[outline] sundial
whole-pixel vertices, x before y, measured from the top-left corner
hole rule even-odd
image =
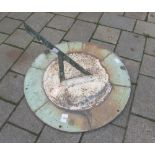
[[[109,123],[121,113],[126,105],[130,95],[131,87],[130,78],[126,68],[117,55],[105,49],[99,47],[92,43],[72,42],[63,43],[56,45],[54,45],[48,41],[38,33],[34,31],[31,27],[26,24],[24,24],[26,31],[44,44],[49,49],[41,54],[36,58],[27,72],[24,84],[24,92],[29,106],[36,116],[46,124],[59,130],[70,132],[84,132],[99,128]]]

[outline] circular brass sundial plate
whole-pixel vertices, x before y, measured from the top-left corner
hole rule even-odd
[[[86,69],[93,73],[92,76],[87,77],[82,75],[79,71],[72,67],[65,63],[65,67],[68,65],[68,71],[66,75],[66,80],[61,83],[61,85],[58,81],[58,75],[56,71],[58,72],[57,56],[51,53],[47,54],[43,53],[38,56],[32,64],[26,75],[25,79],[24,88],[25,96],[30,107],[37,117],[41,119],[44,123],[50,126],[63,131],[72,132],[82,132],[91,130],[96,129],[105,125],[110,122],[122,112],[129,98],[131,89],[130,79],[126,68],[119,58],[113,53],[105,49],[97,47],[97,46],[91,43],[70,42],[56,45],[59,48],[65,53],[69,54],[70,57],[75,58],[80,57],[79,61],[81,65],[85,65],[80,61],[87,62],[90,58],[94,65],[90,64],[87,65]],[[88,92],[83,91],[85,98],[79,98],[78,94],[79,92],[80,96],[84,88],[87,88]],[[68,103],[64,97],[69,94],[67,93],[71,94],[67,97]],[[94,93],[89,87],[95,85],[93,86]],[[99,92],[102,92],[100,97],[99,97]],[[79,83],[79,77],[82,82]],[[78,87],[79,91],[75,93]],[[95,82],[99,85],[96,87]],[[57,76],[56,78],[53,78],[53,76]],[[87,82],[90,85],[86,85]],[[86,100],[87,97],[90,100]],[[54,79],[56,79],[54,84]],[[57,92],[54,90],[58,90]]]

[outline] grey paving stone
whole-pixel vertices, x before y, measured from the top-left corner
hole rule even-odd
[[[125,17],[112,14],[108,13],[103,13],[105,14],[101,17],[100,24],[102,24],[108,26],[109,26],[122,29],[126,30],[131,31],[133,30],[134,26],[136,20],[134,19],[129,18]]]
[[[38,134],[41,130],[43,126],[43,123],[36,117],[35,116],[32,112],[28,106],[25,98],[24,98],[16,109],[14,113],[12,115],[9,120],[9,122],[13,122],[12,123],[17,125],[28,130]]]
[[[84,12],[80,13],[80,15],[78,17],[78,19],[85,20],[86,21],[93,22],[97,23],[102,13],[100,12]]]
[[[81,133],[70,133],[59,131],[50,127],[46,126],[45,127],[42,132],[38,140],[39,143],[75,143],[79,142],[80,136],[81,138]]]
[[[84,135],[81,142],[84,143],[118,143],[122,142],[124,133],[125,130],[123,128],[117,127],[111,124],[108,125],[102,128],[98,129],[94,131],[84,133]]]
[[[72,41],[88,41],[90,38],[95,29],[96,25],[92,23],[89,23],[77,20],[71,28],[68,33],[65,37],[65,40]]]
[[[0,143],[31,143],[35,141],[36,137],[37,136],[33,135],[30,133],[14,126],[9,124],[6,124],[3,128],[1,132],[0,133]]]
[[[19,101],[23,95],[23,89],[24,81],[24,77],[18,74],[11,72],[7,73],[7,74],[1,82],[0,85],[0,96],[7,100],[11,101],[16,103],[19,102]]]
[[[50,27],[52,27],[58,29],[67,31],[71,26],[73,24],[74,20],[74,19],[62,16],[58,15],[56,15],[48,25]]]
[[[27,71],[36,57],[41,53],[43,53],[46,48],[46,47],[40,44],[36,43],[32,43],[27,49],[24,53],[20,58],[14,65],[11,69],[17,72],[22,74],[26,74]]]
[[[148,36],[150,36],[155,37],[155,24],[146,22],[144,21],[137,21],[134,32]]]
[[[155,141],[155,123],[137,116],[131,115],[130,118],[128,126],[127,131],[125,138],[125,142],[130,143],[154,143]]]
[[[151,22],[155,23],[155,12],[150,12],[152,13],[149,13],[148,17],[148,21]]]
[[[12,12],[10,13],[9,13],[8,17],[15,18],[13,19],[26,20],[24,19],[28,18],[28,16],[32,13],[28,12]]]
[[[111,123],[119,126],[126,127],[127,126],[127,122],[130,110],[130,109],[134,95],[135,87],[135,85],[132,85],[131,90],[131,94],[127,104],[124,110],[123,111],[123,112]]]
[[[145,53],[152,54],[150,55],[155,55],[155,39],[149,38],[147,38],[146,46],[145,49]]]
[[[4,101],[0,100],[0,127],[4,124],[6,120],[9,116],[10,114],[13,110],[15,106],[11,104]]]
[[[0,79],[2,78],[11,66],[16,60],[20,55],[22,52],[23,51],[17,48],[12,47],[7,45],[2,44],[1,46],[0,44]]]
[[[140,72],[141,73],[145,75],[147,75],[155,77],[155,57],[147,55],[144,54],[144,55],[141,67]]]
[[[120,34],[120,31],[116,29],[104,26],[100,26],[100,24],[97,28],[97,29],[93,37],[95,39],[101,40],[104,41],[111,43],[116,44]]]
[[[145,117],[150,118],[155,120],[155,103],[154,105],[155,97],[155,79],[140,75],[138,80],[138,84],[135,92],[135,95],[133,103],[132,110],[133,113],[141,115]]]
[[[35,13],[29,17],[26,21],[27,24],[32,27],[35,31],[39,32],[50,20],[54,15],[49,13],[38,12],[36,13]],[[22,27],[23,29],[23,26]]]
[[[122,32],[121,36],[119,40],[119,42],[116,48],[116,53],[120,55],[121,56],[132,59],[139,61],[141,61],[143,53],[144,46],[145,42],[145,38],[143,36],[128,32]]]
[[[127,17],[138,19],[142,20],[146,20],[145,19],[147,15],[147,13],[145,12],[126,12],[125,15]]]
[[[123,62],[127,68],[130,78],[130,79],[132,83],[136,83],[137,81],[138,74],[140,65],[140,63],[129,59],[121,58]]]
[[[31,41],[32,41],[33,37],[32,37],[25,31],[18,29],[6,40],[6,44],[7,43],[23,48],[26,48]]]
[[[0,23],[0,32],[5,32],[3,33],[11,34],[21,23],[21,21],[16,20],[8,18],[4,18]]]
[[[62,39],[65,33],[66,32],[64,32],[50,28],[46,28],[46,26],[41,32],[40,34],[44,37],[49,41],[53,43],[54,44],[55,44],[59,43],[61,39]]]
[[[80,13],[76,12],[54,12],[57,14],[70,17],[74,18]]]
[[[8,14],[8,12],[0,12],[0,20],[7,16]]]
[[[123,12],[108,12],[108,14],[117,15],[121,16],[125,13]]]
[[[0,44],[3,43],[8,36],[8,35],[1,33],[0,34]]]
[[[96,45],[100,47],[108,50],[112,52],[114,51],[115,45],[107,43],[106,43],[99,41],[91,39],[90,43],[91,42],[92,42],[96,44]]]

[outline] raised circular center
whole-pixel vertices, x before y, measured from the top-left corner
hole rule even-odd
[[[71,58],[78,63],[85,69],[91,73],[93,75],[84,75],[70,64],[66,62],[64,62],[65,81],[60,82],[59,75],[59,70],[58,61],[57,59],[51,62],[51,63],[46,70],[44,74],[43,81],[43,83],[46,94],[51,101],[56,105],[62,108],[70,110],[86,110],[103,103],[103,100],[104,102],[106,96],[110,93],[111,89],[111,85],[109,82],[109,77],[105,70],[98,59],[94,57],[87,54],[81,53],[70,53],[69,56]]]

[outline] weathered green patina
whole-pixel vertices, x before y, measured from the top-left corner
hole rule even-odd
[[[43,79],[44,73],[46,69],[49,65],[57,56],[53,54],[49,53],[48,54],[42,53],[35,59],[27,73],[25,79],[24,88],[25,96],[30,107],[37,117],[41,119],[44,123],[50,126],[63,131],[72,132],[82,132],[91,130],[96,129],[105,125],[113,120],[117,116],[122,112],[129,98],[131,89],[131,85],[129,76],[126,68],[119,58],[119,57],[104,48],[100,48],[95,45],[90,43],[72,42],[64,43],[55,46],[61,49],[64,53],[81,52],[86,53],[95,57],[99,59],[101,63],[106,70],[109,75],[110,82],[112,86],[112,90],[104,102],[104,103],[91,109],[83,111],[73,111],[64,109],[58,107],[49,100],[44,91],[43,84]]]

